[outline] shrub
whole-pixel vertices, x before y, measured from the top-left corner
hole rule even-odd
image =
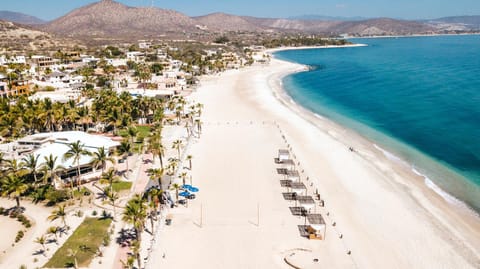
[[[5,208],[4,207],[0,207],[0,215],[6,214],[5,213]]]
[[[15,239],[15,243],[19,242],[24,236],[24,232],[21,230],[19,231],[18,231]]]
[[[23,224],[26,228],[30,228],[31,227],[31,223],[29,219],[27,218],[22,214],[18,214],[17,216],[17,220]]]
[[[97,216],[97,214],[98,214],[96,210],[95,209],[92,213],[93,216]]]
[[[102,243],[105,247],[109,246],[111,239],[109,235],[110,234],[106,234],[103,238],[103,242]]]
[[[49,203],[54,204],[67,200],[69,197],[68,192],[65,190],[56,190],[52,189],[48,191],[45,196],[46,199],[49,200]]]

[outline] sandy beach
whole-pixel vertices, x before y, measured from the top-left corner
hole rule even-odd
[[[328,120],[317,117],[292,103],[281,89],[281,78],[288,73],[304,70],[305,67],[273,59],[269,66],[257,66],[227,72],[219,76],[206,78],[192,98],[206,105],[202,117],[204,123],[202,136],[190,149],[194,157],[193,182],[202,191],[186,207],[182,205],[170,212],[174,216],[172,225],[163,227],[153,251],[151,265],[170,268],[292,268],[285,263],[285,257],[301,268],[318,268],[323,265],[332,268],[477,268],[480,264],[480,223],[478,218],[448,203],[423,184],[423,178],[387,159],[371,142]],[[279,148],[285,148],[290,144],[300,165],[302,181],[308,186],[310,195],[317,188],[327,205],[323,208],[316,206],[315,211],[325,217],[327,224],[326,240],[319,241],[302,238],[297,227],[305,222],[302,217],[293,216],[288,208],[294,205],[282,197],[283,192],[273,159]],[[355,152],[350,152],[349,147],[355,147]]]

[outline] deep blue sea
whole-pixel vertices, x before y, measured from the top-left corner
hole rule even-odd
[[[439,36],[433,37],[383,38],[349,40],[355,43],[363,43],[369,46],[346,48],[294,50],[277,52],[274,57],[311,66],[313,70],[293,74],[284,78],[283,84],[286,91],[297,103],[314,112],[358,132],[386,151],[407,162],[414,171],[425,176],[425,183],[451,202],[463,202],[475,211],[480,212],[480,36]]]

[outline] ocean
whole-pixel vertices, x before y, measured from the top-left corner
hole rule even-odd
[[[450,36],[356,39],[350,41],[369,45],[364,47],[295,50],[281,51],[274,54],[276,58],[311,66],[309,71],[292,74],[283,79],[283,87],[295,102],[317,114],[325,117],[353,130],[367,138],[390,159],[407,163],[415,173],[424,176],[427,185],[450,202],[469,207],[478,213],[480,209],[480,35]]]

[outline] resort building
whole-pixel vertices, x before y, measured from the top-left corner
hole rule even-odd
[[[57,164],[64,168],[59,176],[63,179],[75,178],[77,171],[77,164],[73,158],[67,159],[64,158],[65,153],[69,151],[69,144],[79,141],[83,148],[92,154],[100,148],[104,147],[109,154],[113,154],[114,150],[121,144],[117,141],[115,141],[110,138],[98,135],[94,135],[78,131],[70,131],[66,132],[61,132],[41,133],[28,136],[20,139],[15,142],[0,145],[0,151],[3,152],[5,159],[21,159],[27,155],[32,154],[38,158],[38,170],[45,162],[45,158],[51,155],[57,159]],[[82,155],[79,159],[78,164],[80,168],[81,180],[88,180],[94,178],[99,177],[101,172],[95,169],[92,164],[93,156],[89,155]]]

